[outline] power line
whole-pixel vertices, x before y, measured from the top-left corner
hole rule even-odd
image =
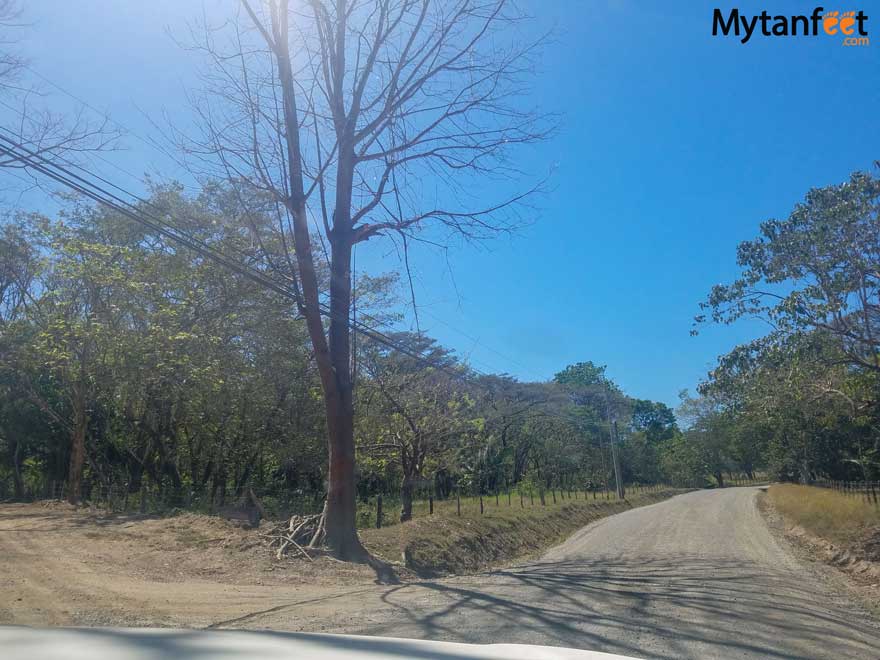
[[[423,306],[420,312],[426,315],[472,342],[476,346],[478,346],[524,369],[530,371],[528,367],[521,362],[500,351],[489,346],[484,343],[478,338],[471,335],[460,328],[444,320],[437,315],[429,311]]]
[[[144,137],[113,118],[106,111],[102,111],[72,92],[38,72],[30,65],[24,63],[23,68],[27,69],[32,75],[96,114],[106,121],[114,125],[125,135],[130,135],[155,152],[159,152],[171,161],[176,161],[167,151],[150,139]],[[97,154],[93,154],[106,163],[136,180],[141,178]]]
[[[0,135],[0,140],[10,146],[0,145],[0,152],[62,185],[104,206],[112,209],[133,221],[197,253],[299,305],[301,300],[297,291],[286,284],[275,281],[264,273],[232,259],[204,241],[171,224],[159,216],[150,213],[86,178],[90,177],[123,194],[166,215],[165,210],[153,202],[129,191],[88,169],[56,154],[54,160],[61,160],[86,175],[80,176],[12,139]],[[402,345],[386,334],[356,319],[349,318],[346,323],[352,331],[395,351],[408,356],[427,366],[441,370],[455,378],[469,382],[468,373],[485,377],[489,375],[469,365],[466,370],[454,370]],[[156,145],[114,120],[85,101],[27,66],[31,73],[64,94],[103,117],[126,133],[133,136],[150,148],[157,149]],[[525,366],[432,314],[428,314],[490,352],[521,366]],[[137,176],[97,154],[92,155],[137,181]],[[318,302],[319,310],[323,317],[332,317],[326,304]],[[390,326],[360,311],[360,316],[386,327]],[[554,414],[547,417],[570,421],[567,415]],[[249,257],[245,253],[238,251],[240,256]],[[4,131],[14,136],[12,132],[0,127]]]
[[[25,64],[26,69],[34,76],[63,94],[110,122],[126,134],[131,135],[139,141],[152,149],[158,149],[156,144],[112,118],[105,112],[100,110],[74,93],[43,75],[30,66]],[[524,364],[497,350],[487,345],[463,330],[427,311],[423,310],[427,314],[443,325],[451,329],[483,349],[492,353],[528,371]],[[71,167],[75,167],[98,179],[105,184],[143,203],[163,211],[160,207],[149,200],[134,194],[122,188],[101,176],[87,170],[81,166],[66,159],[62,159]],[[134,180],[141,180],[139,177],[98,154],[91,154]],[[390,325],[360,310],[359,315],[374,324],[391,329]],[[482,360],[478,360],[485,366],[494,369],[492,365]],[[470,366],[477,375],[488,375]],[[473,363],[474,359],[470,354],[468,361]],[[6,107],[15,112],[19,111],[6,105]]]
[[[264,287],[299,305],[300,297],[296,291],[255,269],[231,259],[202,240],[188,234],[181,229],[119,197],[84,177],[80,176],[0,133],[0,153],[76,192],[183,246]],[[457,370],[432,360],[420,353],[402,345],[389,336],[362,322],[348,318],[347,325],[351,330],[379,344],[412,358],[425,366],[440,370],[463,382],[471,382],[470,374],[483,377],[489,376],[468,365],[466,369]],[[571,421],[570,415],[557,413],[543,415],[551,419]],[[318,303],[321,316],[330,317],[330,311],[324,303]],[[88,176],[105,180],[80,166],[76,166]],[[107,181],[111,186],[120,191],[125,190]],[[132,198],[139,199],[136,195],[126,192]],[[142,200],[147,204],[158,208],[155,204]],[[10,132],[0,127],[3,132]]]
[[[178,243],[240,275],[247,278],[300,305],[300,298],[297,292],[254,269],[230,259],[214,248],[154,215],[150,214],[94,183],[49,160],[8,137],[0,135],[0,142],[10,146],[0,145],[0,152],[30,168],[102,205],[112,209],[174,242]],[[462,372],[450,369],[445,365],[439,364],[400,344],[381,332],[361,322],[348,319],[347,324],[350,329],[378,343],[415,359],[428,366],[442,370],[457,378],[468,380]],[[319,312],[326,317],[330,317],[330,312],[326,305],[319,303]],[[84,172],[102,181],[107,181],[81,167]],[[106,182],[117,189],[124,190],[114,184]],[[126,193],[135,198],[134,194]]]
[[[64,174],[68,174],[84,184],[91,186],[101,193],[108,195],[131,211],[138,212],[143,212],[128,201],[106,191],[99,186],[62,168],[55,161],[59,160],[125,195],[136,200],[141,203],[152,207],[162,213],[167,211],[148,199],[127,190],[79,164],[57,154],[53,154],[53,160],[48,160],[39,153],[31,151],[25,145],[5,138],[6,142],[27,152],[29,156],[39,158],[43,164],[56,168]],[[375,335],[373,339],[381,338],[380,343],[405,354],[409,354],[406,349],[390,344],[392,339],[372,327],[357,328],[358,323],[356,319],[350,319],[349,324],[350,328],[362,334],[371,333]],[[69,97],[102,116],[107,116],[79,97],[30,68],[31,73]],[[164,221],[160,217],[152,216],[152,223],[171,228],[175,232],[182,234],[187,241],[199,241],[178,228]],[[74,188],[79,192],[100,203],[110,206],[130,217],[129,212],[109,203],[82,189]],[[145,144],[151,146],[150,142],[120,123],[107,117],[107,120],[111,122],[124,132],[132,135]],[[70,183],[32,165],[32,167],[68,187],[72,187]],[[361,317],[387,328],[392,326],[362,312]],[[137,179],[132,173],[99,156],[103,161],[132,178]],[[204,256],[209,256],[202,250],[213,250],[224,257],[226,256],[200,240],[202,249],[196,250]],[[329,317],[330,313],[325,304],[319,303],[322,315]],[[162,232],[160,228],[149,225],[152,229],[174,240],[175,238],[166,233]],[[487,375],[470,366],[469,370],[478,375]],[[297,292],[293,291],[294,296],[293,300],[299,305],[299,299]],[[1,104],[14,112],[21,113],[11,106]],[[14,132],[0,128],[16,138]],[[196,249],[192,244],[184,243],[191,249]],[[240,256],[247,257],[244,253],[237,251]],[[225,267],[232,268],[229,263],[224,263]],[[422,359],[429,363],[427,357]],[[431,362],[431,366],[439,366]],[[273,286],[269,287],[278,292]]]

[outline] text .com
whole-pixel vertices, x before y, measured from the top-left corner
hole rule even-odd
[[[726,13],[718,8],[714,8],[712,35],[735,36],[744,44],[748,42],[756,35],[767,37],[830,37],[842,38],[841,43],[845,46],[866,46],[870,44],[867,26],[869,18],[862,10],[827,10],[823,7],[816,7],[810,15],[771,15],[766,10],[758,14],[750,16],[742,14],[735,7]]]

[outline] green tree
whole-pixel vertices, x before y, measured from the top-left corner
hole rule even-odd
[[[853,366],[880,372],[880,296],[880,180],[866,173],[855,172],[846,183],[811,190],[786,220],[768,220],[762,224],[760,238],[740,244],[736,259],[744,272],[730,285],[715,285],[703,306],[715,321],[729,323],[744,316],[765,317],[779,333],[788,334],[818,329],[835,338],[844,356]]]
[[[361,399],[364,403],[359,431],[361,451],[368,455],[384,457],[393,461],[400,472],[401,522],[411,519],[413,499],[416,488],[426,477],[426,471],[436,472],[448,466],[452,452],[482,424],[474,415],[473,398],[463,380],[467,372],[448,351],[422,335],[398,333],[393,336],[394,344],[405,348],[406,352],[375,343],[365,345],[360,362],[368,379],[361,382]],[[413,355],[426,356],[432,366],[427,366]]]

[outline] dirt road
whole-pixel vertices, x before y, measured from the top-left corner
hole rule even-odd
[[[99,600],[113,604],[105,622],[255,628],[351,633],[472,642],[514,642],[566,646],[650,658],[850,658],[862,660],[880,657],[880,627],[844,598],[822,569],[800,563],[772,533],[756,507],[757,489],[734,488],[690,493],[608,518],[581,531],[537,561],[514,568],[471,576],[382,587],[353,579],[349,586],[223,584],[210,580],[157,582],[124,575],[100,582],[98,570],[67,564],[71,578],[50,577],[33,567],[24,570],[17,586],[25,602],[58,594],[44,623],[71,622],[60,614],[66,594],[84,601],[94,615]],[[12,548],[0,523],[0,563],[7,551],[25,552],[24,547]],[[39,611],[26,610],[33,624],[39,622]],[[13,611],[0,619],[21,620]],[[105,623],[99,615],[85,622]]]

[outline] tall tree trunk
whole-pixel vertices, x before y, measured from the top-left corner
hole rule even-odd
[[[356,527],[355,456],[353,430],[353,398],[350,367],[349,320],[351,297],[350,269],[351,265],[352,233],[350,212],[354,154],[350,141],[341,140],[338,146],[336,201],[332,231],[329,236],[331,245],[330,319],[329,340],[324,331],[307,213],[300,140],[300,125],[288,43],[288,2],[284,0],[277,5],[270,5],[272,34],[265,34],[275,54],[281,90],[285,129],[284,134],[289,185],[284,201],[292,217],[295,254],[301,295],[300,305],[310,336],[321,381],[327,421],[329,464],[327,501],[325,507],[325,541],[340,559],[363,560],[369,556],[358,539]],[[258,26],[260,20],[244,5]]]
[[[143,464],[138,461],[129,460],[129,477],[128,492],[132,494],[139,492],[142,486],[144,470]]]
[[[21,470],[21,450],[22,444],[20,440],[14,440],[14,449],[12,453],[13,465],[13,473],[14,495],[17,500],[21,500],[25,498],[24,485]]]
[[[405,522],[412,519],[412,513],[414,489],[414,480],[411,475],[405,475],[402,481],[400,494],[402,507],[401,506],[400,522]]]
[[[85,442],[88,419],[84,394],[78,391],[74,394],[73,409],[73,427],[71,433],[71,448],[68,478],[68,501],[74,505],[79,503],[81,496],[83,469],[85,460]]]
[[[799,469],[800,483],[808,486],[811,482],[811,474],[809,461],[807,455],[807,442],[805,439],[802,443],[803,449],[803,454],[799,463]]]
[[[332,386],[324,391],[327,409],[329,440],[329,482],[325,525],[327,542],[341,558],[349,560],[362,560],[368,555],[357,537],[356,525],[355,450],[353,431],[353,392],[351,378],[349,317],[351,300],[351,282],[350,278],[351,244],[346,221],[336,218],[334,224],[338,229],[334,234],[331,251],[330,314],[329,340]]]
[[[211,495],[212,509],[214,506],[221,507],[226,505],[226,492],[227,470],[225,464],[215,471],[212,480],[212,495]]]
[[[514,460],[513,481],[516,485],[522,480],[523,476],[529,456],[528,451],[524,451],[519,448],[515,451]]]
[[[251,479],[252,474],[259,454],[261,450],[259,447],[246,461],[241,471],[236,478],[234,492],[236,498],[239,498],[243,496],[245,489]]]

